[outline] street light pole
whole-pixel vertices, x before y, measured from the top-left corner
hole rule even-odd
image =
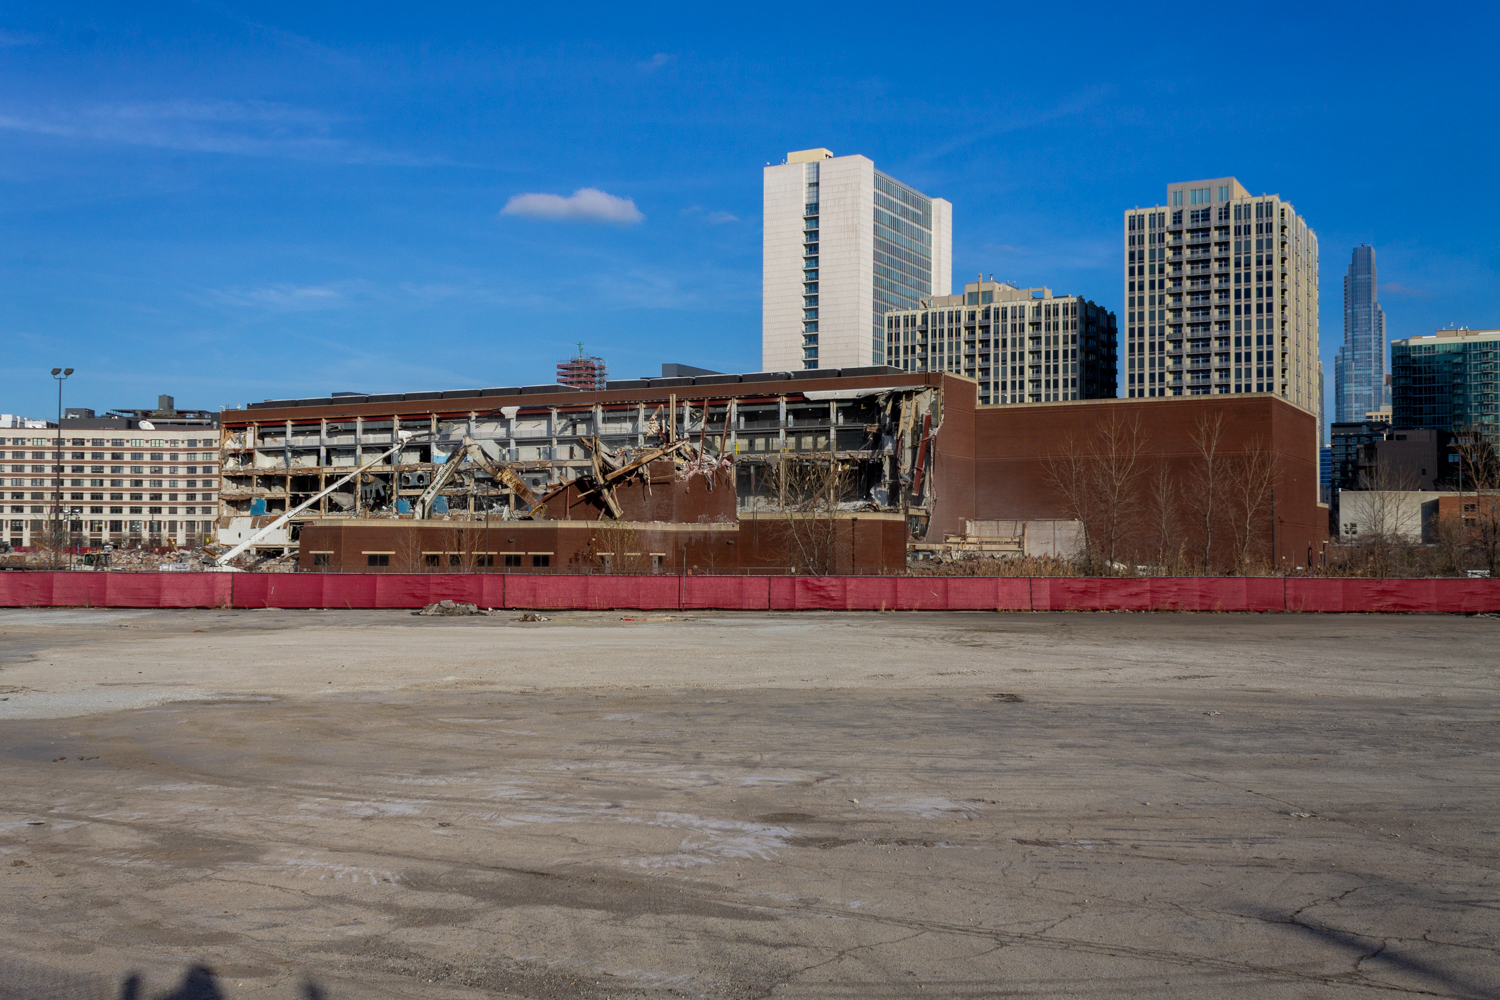
[[[61,499],[63,466],[62,429],[62,382],[74,372],[74,368],[52,368],[51,374],[57,382],[58,390],[57,419],[57,431],[53,465],[54,485],[54,520],[58,525],[55,535],[58,544],[66,545],[66,534],[64,523],[60,520],[63,516]]]

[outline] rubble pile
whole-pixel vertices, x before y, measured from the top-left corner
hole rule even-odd
[[[446,599],[426,606],[420,610],[412,612],[413,615],[422,616],[459,616],[483,615],[487,614],[473,603],[459,602]]]

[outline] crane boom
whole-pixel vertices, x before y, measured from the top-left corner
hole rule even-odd
[[[366,470],[378,464],[405,446],[412,435],[407,432],[397,432],[401,439],[393,447],[351,472],[298,506],[290,509],[263,527],[247,539],[216,558],[215,562],[216,566],[226,566],[234,558],[249,548],[260,539],[283,524],[293,516],[308,508]]]

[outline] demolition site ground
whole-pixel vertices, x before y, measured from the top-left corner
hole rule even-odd
[[[1500,686],[1500,620],[1493,617],[930,613],[641,615],[620,612],[418,618],[407,612],[7,610],[0,625],[0,997],[319,997],[548,998],[1271,997],[1275,998],[1500,997]]]

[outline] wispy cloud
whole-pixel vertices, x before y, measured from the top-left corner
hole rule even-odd
[[[335,135],[333,129],[345,119],[312,109],[271,102],[186,98],[173,100],[31,111],[0,108],[0,129],[85,141],[124,144],[200,152],[351,162],[415,165],[440,161],[374,149]]]
[[[1093,85],[1049,106],[994,116],[989,127],[966,131],[948,141],[925,148],[912,159],[920,162],[939,159],[962,148],[998,135],[1024,130],[1077,114],[1099,105],[1114,92],[1110,85]]]
[[[500,214],[557,220],[631,224],[642,222],[645,218],[632,199],[615,196],[594,188],[582,188],[567,197],[544,193],[523,193],[511,197]]]
[[[209,303],[244,308],[258,308],[284,312],[302,312],[338,308],[348,304],[349,297],[346,291],[329,285],[298,285],[287,283],[279,283],[255,288],[209,289],[195,298]]]
[[[659,52],[655,54],[648,60],[637,63],[638,68],[643,72],[649,73],[654,72],[676,59],[673,55]]]
[[[704,222],[713,225],[718,225],[740,221],[739,217],[724,211],[705,212],[701,205],[693,205],[680,210],[680,215],[689,216],[701,215]]]
[[[1427,289],[1416,287],[1393,281],[1387,281],[1379,284],[1379,292],[1382,297],[1387,296],[1421,298],[1429,297],[1430,293]]]
[[[38,36],[25,31],[9,29],[0,29],[0,48],[17,47],[38,44],[40,40]]]

